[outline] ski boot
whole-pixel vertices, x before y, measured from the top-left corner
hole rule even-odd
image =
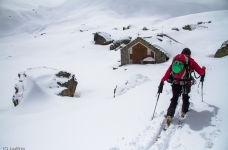
[[[169,126],[172,121],[172,117],[171,116],[167,116],[166,121],[167,125]]]
[[[172,121],[172,117],[171,116],[167,116],[163,126],[163,130],[166,131],[170,125],[170,124]]]
[[[183,118],[185,118],[186,113],[185,112],[181,112],[181,115],[179,115]]]

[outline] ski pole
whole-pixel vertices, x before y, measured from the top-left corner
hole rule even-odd
[[[201,91],[202,101],[203,103],[203,81],[201,84]]]
[[[203,101],[203,85],[204,79],[206,72],[206,70],[203,76],[202,75],[200,80],[201,82],[201,91],[202,103]]]
[[[154,111],[152,118],[153,121],[154,115],[158,101],[160,94],[161,93],[158,93],[158,97],[157,100]]]

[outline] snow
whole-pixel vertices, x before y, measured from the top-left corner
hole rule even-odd
[[[149,80],[148,77],[145,76],[141,74],[135,74],[137,75],[132,75],[134,76],[130,77],[130,79],[126,81],[127,82],[119,86],[117,84],[116,94],[114,95],[119,96],[126,93],[127,91],[131,90],[131,89],[136,87],[139,86],[145,82]]]
[[[221,48],[226,47],[228,45],[228,41],[225,41],[221,46]]]
[[[155,61],[152,57],[148,57],[143,60],[144,61]]]
[[[228,57],[218,58],[213,58],[215,53],[227,39],[228,35],[227,29],[228,23],[228,0],[190,0],[179,0],[171,2],[167,0],[134,0],[130,1],[92,0],[83,1],[79,0],[38,1],[34,0],[29,1],[23,0],[1,0],[0,5],[0,70],[1,74],[0,81],[0,148],[20,148],[38,150],[62,149],[99,150],[157,150],[165,149],[169,150],[178,149],[222,150],[228,149],[227,110],[227,65]],[[196,85],[192,86],[190,97],[190,110],[186,117],[182,128],[178,127],[178,114],[181,108],[181,100],[179,102],[173,122],[169,129],[165,132],[160,129],[169,104],[172,93],[170,85],[166,82],[158,101],[156,95],[158,86],[173,57],[186,47],[191,48],[193,59],[201,66],[206,66],[206,74],[203,91],[201,91],[201,85],[198,80]],[[114,70],[112,68],[120,65],[120,51],[110,51],[108,46],[95,45],[93,40],[95,32],[102,32],[110,34],[113,40],[123,37],[150,37],[144,39],[166,53],[170,58],[167,62],[160,64],[137,65],[131,64],[122,66]],[[55,88],[53,80],[58,78],[52,75],[61,70],[65,70],[75,74],[78,84],[76,92],[74,97],[61,97],[56,95],[59,89]],[[18,95],[21,99],[21,103],[15,108],[12,102],[12,98],[15,93],[15,86],[22,88],[24,84],[24,91]],[[182,26],[189,25],[194,25],[195,29],[191,31],[183,30]],[[29,74],[27,78],[18,78],[18,74],[25,73]],[[156,102],[158,102],[153,120],[151,120],[155,108]],[[212,23],[195,25],[199,22],[208,22]],[[127,30],[121,30],[128,25],[132,26]],[[168,35],[161,37],[156,35],[162,33]],[[142,27],[146,27],[150,30],[142,31]],[[174,27],[181,31],[170,30]],[[114,88],[117,92],[114,99]],[[203,92],[203,102],[200,93]]]

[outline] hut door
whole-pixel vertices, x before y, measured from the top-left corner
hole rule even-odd
[[[147,56],[147,48],[140,43],[136,44],[136,45],[132,47],[133,52],[132,57],[134,65],[135,64],[141,64],[143,59]]]

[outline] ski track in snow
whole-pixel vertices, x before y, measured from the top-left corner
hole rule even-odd
[[[185,128],[186,120],[187,117],[188,120],[188,116],[186,113],[186,117],[183,121],[179,117],[180,111],[181,113],[182,103],[182,97],[180,97],[178,101],[178,103],[175,114],[173,120],[171,124],[165,132],[163,129],[163,125],[166,119],[164,117],[165,114],[164,111],[157,115],[155,113],[155,119],[148,124],[141,133],[140,133],[133,139],[127,141],[127,139],[122,139],[121,148],[117,146],[109,149],[112,150],[122,150],[123,146],[125,150],[160,150],[187,149],[198,149],[196,148],[193,142],[193,147],[189,148],[184,147],[184,146],[181,142],[182,134],[188,134],[190,137],[192,134],[191,130]],[[218,117],[216,113],[217,113],[216,110],[213,110],[213,116],[211,119],[211,123],[215,125],[212,125],[214,129],[209,132],[204,131],[200,132],[200,135],[205,142],[205,147],[203,148],[207,149],[212,148],[221,132],[221,128],[220,128],[222,120]],[[194,109],[194,105],[191,101],[192,100],[191,96],[191,92],[190,95],[190,102],[189,113]],[[201,94],[198,88],[194,91],[200,96]],[[171,97],[172,93],[172,92],[167,90],[166,93],[170,95]],[[159,122],[159,126],[154,126],[154,122]],[[197,87],[196,84],[195,87]]]
[[[144,83],[150,80],[149,79],[149,78],[141,74],[136,74],[132,76],[128,79],[130,80],[125,81],[127,82],[121,85],[118,85],[116,90],[116,94],[114,95],[119,96],[126,93],[128,91],[138,86],[139,86]]]

